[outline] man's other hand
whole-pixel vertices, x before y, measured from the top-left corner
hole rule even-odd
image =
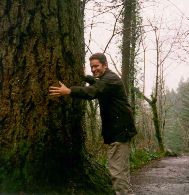
[[[71,89],[67,88],[64,84],[59,81],[59,85],[61,85],[59,87],[51,86],[50,85],[49,91],[49,95],[52,96],[56,96],[57,97],[69,95],[71,93]]]

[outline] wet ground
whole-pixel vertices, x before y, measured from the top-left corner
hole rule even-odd
[[[143,168],[137,171],[133,174],[131,178],[134,190],[136,195],[189,195],[189,156],[182,156],[180,157],[169,157],[162,159],[158,161],[155,161]]]

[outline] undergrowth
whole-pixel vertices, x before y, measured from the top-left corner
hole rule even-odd
[[[137,148],[131,147],[130,162],[130,164],[131,170],[138,169],[147,164],[153,160],[158,159],[166,155],[160,152],[151,150],[147,148]],[[86,146],[88,151],[95,160],[96,161],[100,164],[106,167],[107,167],[108,164],[107,159],[107,145],[104,145],[102,140],[101,140],[97,142],[87,142]]]
[[[151,161],[162,157],[164,156],[164,154],[157,151],[152,151],[147,148],[143,148],[145,149],[132,149],[130,157],[130,165],[132,170],[135,169],[141,168],[143,166],[147,164]]]

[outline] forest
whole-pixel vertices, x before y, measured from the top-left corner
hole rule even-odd
[[[167,157],[178,157],[189,154],[189,75],[188,55],[189,51],[189,40],[188,17],[185,11],[177,5],[175,0],[162,2],[161,0],[71,0],[0,0],[0,7],[0,194],[82,194],[114,194],[108,168],[107,150],[109,145],[103,143],[102,130],[102,124],[98,99],[84,100],[67,96],[53,97],[49,95],[49,86],[59,86],[59,80],[69,88],[73,86],[87,86],[83,79],[85,75],[91,75],[89,58],[93,53],[100,52],[106,55],[108,60],[108,67],[120,77],[125,89],[132,111],[137,133],[131,140],[131,150],[129,159],[131,174],[152,162]],[[176,16],[168,17],[172,11]],[[183,5],[188,2],[183,0]]]

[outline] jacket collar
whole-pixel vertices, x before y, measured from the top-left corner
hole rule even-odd
[[[106,74],[111,71],[108,67],[103,74],[98,78],[100,79],[101,78]]]

